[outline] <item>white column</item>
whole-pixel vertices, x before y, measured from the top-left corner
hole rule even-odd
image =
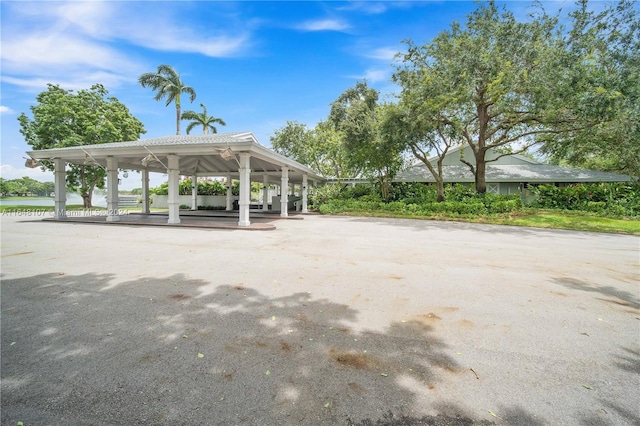
[[[179,156],[171,154],[167,156],[168,164],[168,200],[169,216],[168,223],[172,224],[176,224],[180,223],[179,210]]]
[[[266,175],[263,175],[263,195],[262,210],[264,211],[268,211],[269,197],[269,188],[268,175],[264,174]]]
[[[240,160],[239,161],[240,165],[239,174],[240,187],[239,198],[239,219],[238,226],[249,226],[250,224],[249,216],[250,198],[251,185],[250,174],[250,155],[247,153],[239,153]]]
[[[191,185],[192,193],[192,206],[191,210],[197,210],[197,200],[198,196],[197,187],[197,174],[194,173],[191,180],[192,181]]]
[[[115,222],[120,220],[118,209],[119,198],[118,191],[118,158],[110,156],[106,158],[107,188],[107,215],[106,222]]]
[[[55,207],[54,215],[55,219],[66,219],[66,162],[61,159],[54,159],[54,173]]]
[[[302,199],[302,213],[307,213],[308,211],[307,207],[308,193],[308,178],[306,174],[303,175],[302,188],[302,195],[301,193]]]
[[[142,170],[142,209],[141,213],[146,214],[150,214],[149,186],[149,174],[148,170]]]
[[[288,187],[289,189],[288,181],[289,183],[288,174],[288,168],[284,167],[282,168],[281,185],[281,210],[280,217],[288,217]]]
[[[226,180],[226,211],[231,211],[233,208],[233,199],[232,186],[232,182],[231,175],[227,175]]]

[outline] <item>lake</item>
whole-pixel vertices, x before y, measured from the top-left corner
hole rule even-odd
[[[13,197],[9,200],[7,200],[0,198],[0,206],[15,206],[19,205],[30,206],[55,206],[55,201],[53,197],[49,198],[35,197],[23,197],[19,198]],[[67,195],[67,205],[75,204],[78,205],[83,205],[82,197],[78,194],[72,193]],[[100,207],[106,207],[106,197],[94,193],[92,200],[93,206]]]

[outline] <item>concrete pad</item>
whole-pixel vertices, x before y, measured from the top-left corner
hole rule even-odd
[[[2,216],[1,379],[2,424],[174,424],[321,425],[348,424],[422,424],[419,419],[440,419],[438,424],[638,424],[640,397],[640,237],[446,222],[316,216],[278,221],[275,232],[261,233],[195,228],[110,226],[42,221],[38,218]]]

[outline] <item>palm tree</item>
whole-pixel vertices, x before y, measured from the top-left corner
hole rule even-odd
[[[138,81],[143,87],[149,87],[157,92],[155,98],[158,102],[161,98],[167,97],[166,107],[172,102],[175,102],[176,110],[176,134],[180,135],[181,97],[182,93],[188,94],[191,102],[195,101],[196,95],[195,90],[191,87],[184,84],[179,75],[171,65],[159,65],[156,73],[145,73],[139,76]]]
[[[203,126],[203,134],[208,134],[210,128],[212,133],[217,133],[217,128],[213,125],[217,123],[224,126],[226,124],[222,119],[207,115],[207,109],[205,105],[201,103],[200,105],[203,110],[201,113],[189,110],[182,113],[181,118],[183,120],[192,120],[189,124],[186,129],[188,135],[192,129],[197,126]]]

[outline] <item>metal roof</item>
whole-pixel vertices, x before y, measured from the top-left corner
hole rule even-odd
[[[116,157],[118,161],[118,168],[126,170],[147,170],[153,172],[166,173],[167,155],[176,155],[180,157],[179,166],[181,175],[218,176],[230,175],[238,177],[239,164],[233,157],[240,153],[247,153],[251,155],[250,165],[252,173],[268,175],[271,182],[279,183],[283,166],[289,168],[289,178],[296,181],[301,181],[304,174],[312,181],[324,181],[324,178],[308,167],[273,151],[260,144],[252,132],[236,132],[234,133],[219,133],[204,135],[175,135],[141,140],[30,151],[28,155],[39,160],[62,159],[70,163],[85,164],[97,163],[106,168],[106,157]],[[235,155],[226,159],[222,154],[229,150]],[[151,155],[151,161],[143,163],[143,159]]]
[[[626,175],[589,170],[564,167],[539,163],[511,165],[493,165],[489,163],[486,167],[486,183],[513,182],[545,183],[552,182],[623,182],[630,181],[631,177]],[[468,166],[462,164],[458,165],[443,166],[444,181],[448,183],[466,183],[475,181],[474,176]],[[403,182],[436,182],[431,173],[424,164],[419,164],[399,173],[395,180]]]

